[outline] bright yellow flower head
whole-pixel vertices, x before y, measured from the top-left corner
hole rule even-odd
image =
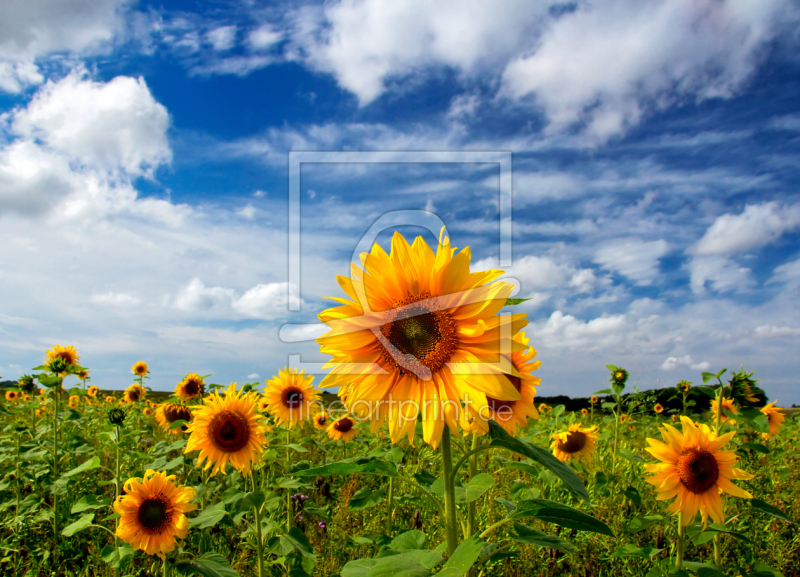
[[[192,413],[188,407],[182,405],[171,403],[162,403],[157,406],[155,415],[158,423],[162,429],[175,436],[180,436],[181,432],[186,429],[186,425],[170,429],[170,426],[177,421],[182,420],[188,423],[192,421],[193,417]]]
[[[657,500],[677,499],[667,510],[674,514],[683,512],[683,525],[691,524],[696,514],[700,511],[704,525],[709,516],[717,523],[724,523],[723,505],[720,493],[724,492],[737,497],[752,498],[750,493],[733,484],[732,480],[749,480],[755,476],[735,467],[738,459],[734,451],[720,449],[734,437],[735,433],[731,432],[719,437],[705,424],[697,425],[689,417],[681,417],[684,432],[680,432],[670,425],[663,425],[661,431],[664,442],[649,438],[647,451],[662,462],[645,465],[645,471],[654,475],[645,480],[655,486],[658,493]]]
[[[664,411],[664,407],[660,404],[658,403],[656,403],[653,410],[656,414],[660,414]]]
[[[106,403],[114,403],[116,400],[117,399],[113,396],[106,396],[105,399]]]
[[[263,394],[263,398],[267,403],[267,409],[278,425],[285,425],[291,430],[297,423],[310,420],[320,407],[319,391],[312,386],[313,375],[306,376],[304,370],[298,373],[296,369],[287,366],[284,370],[279,370],[279,375],[266,383],[267,387]]]
[[[195,498],[195,489],[177,484],[174,475],[167,476],[165,472],[156,472],[151,469],[146,471],[143,478],[132,478],[124,483],[125,494],[118,497],[113,504],[114,509],[120,516],[116,536],[136,549],[140,549],[149,555],[157,555],[162,559],[176,548],[176,538],[184,539],[188,533],[189,523],[185,514],[194,510],[198,507],[190,502]]]
[[[595,395],[593,395],[590,400],[592,404],[595,404],[599,402],[599,398]]]
[[[63,347],[58,344],[56,344],[52,349],[47,351],[45,359],[46,362],[52,361],[56,358],[61,358],[69,365],[77,365],[80,358],[77,350],[71,345]]]
[[[327,427],[327,432],[330,439],[337,440],[343,440],[348,443],[357,434],[358,430],[353,419],[350,417],[346,416],[329,423]]]
[[[145,375],[149,373],[149,369],[147,364],[143,361],[138,361],[133,365],[132,369],[133,373],[140,377]]]
[[[269,429],[265,419],[257,410],[257,392],[243,393],[237,392],[236,383],[232,383],[223,398],[217,391],[205,397],[202,406],[193,407],[193,421],[186,429],[190,435],[184,453],[200,450],[198,458],[198,467],[206,462],[204,469],[212,467],[211,476],[219,472],[225,475],[225,468],[228,461],[236,469],[245,475],[250,472],[253,462],[261,462],[263,449],[267,441],[265,434]]]
[[[205,384],[203,379],[196,373],[189,373],[184,378],[175,388],[175,395],[184,401],[201,398],[205,391]]]
[[[589,409],[583,408],[581,410],[581,414],[584,416],[588,416],[590,413]]]
[[[598,437],[597,432],[597,427],[582,428],[579,423],[571,424],[567,431],[560,432],[552,435],[552,439],[551,448],[555,457],[562,461],[572,460],[578,458],[582,458],[586,460],[591,460]]]
[[[723,422],[727,421],[729,417],[723,412],[726,410],[733,414],[738,413],[738,410],[734,403],[734,399],[722,397],[722,406],[721,421]],[[715,418],[717,410],[717,398],[711,400],[710,407],[712,418]],[[736,423],[732,419],[729,424]]]
[[[513,290],[513,285],[495,280],[503,271],[470,272],[470,248],[457,252],[442,233],[435,253],[421,236],[410,245],[399,233],[394,233],[389,255],[377,244],[361,256],[362,268],[351,265],[351,278],[338,276],[338,282],[348,298],[332,298],[342,305],[322,311],[318,316],[330,330],[317,340],[323,353],[333,355],[327,366],[332,369],[320,384],[321,388],[339,388],[339,395],[354,415],[370,420],[373,434],[386,422],[393,443],[407,435],[412,442],[418,418],[422,420],[424,441],[438,447],[445,424],[456,435],[459,427],[468,428],[468,414],[461,402],[477,407],[488,406],[487,396],[503,401],[519,401],[522,396],[505,375],[522,378],[509,359],[512,353],[526,348],[510,338],[528,323],[523,314],[497,316]]]
[[[772,435],[776,435],[783,425],[785,418],[783,411],[780,407],[775,407],[775,400],[760,409],[761,413],[768,417],[769,425],[769,433],[763,433],[763,438],[767,440],[771,438]]]
[[[313,418],[314,428],[321,430],[325,430],[329,424],[330,419],[327,413],[323,411],[317,413]]]
[[[6,391],[5,396],[6,400],[11,401],[15,401],[18,399],[19,395],[17,391],[9,390],[10,391]]]
[[[85,370],[76,371],[75,376],[80,380],[84,380],[88,378],[89,374],[88,370],[83,369]]]
[[[123,397],[123,401],[126,403],[133,403],[143,401],[145,397],[146,393],[146,389],[137,383],[134,383],[127,388],[124,392]]]
[[[87,390],[87,395],[92,398],[96,397],[99,392],[99,388],[96,386],[90,386]]]

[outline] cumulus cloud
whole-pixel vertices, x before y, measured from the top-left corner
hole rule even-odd
[[[141,299],[134,295],[126,293],[106,292],[108,293],[93,294],[90,301],[95,304],[119,307],[133,307],[141,303]]]
[[[182,289],[177,294],[174,300],[173,307],[179,310],[190,312],[208,311],[229,306],[235,297],[235,292],[232,288],[216,287],[207,287],[199,278],[195,277]]]
[[[624,315],[606,315],[584,322],[573,316],[558,310],[552,313],[548,319],[535,323],[530,332],[536,335],[540,342],[549,349],[564,349],[572,351],[586,351],[603,349],[618,344],[624,340],[625,333],[630,328]]]
[[[564,262],[557,262],[553,257],[528,255],[517,259],[511,267],[504,267],[504,273],[501,279],[513,279],[519,282],[519,295],[523,297],[529,296],[530,291],[553,289],[560,287],[568,287],[577,293],[589,292],[593,290],[598,281],[592,269],[578,269],[574,265]],[[473,270],[499,269],[497,258],[492,257],[476,261],[473,266]]]
[[[234,289],[220,286],[208,287],[199,278],[195,277],[177,293],[172,303],[173,308],[187,312],[211,314],[225,318],[237,318],[241,315],[248,317],[262,319],[273,319],[287,314],[289,297],[297,295],[296,287],[287,282],[279,282],[255,285],[239,297]]]
[[[636,285],[646,286],[652,284],[659,272],[658,268],[659,260],[669,252],[669,245],[664,239],[653,241],[644,241],[640,239],[624,239],[619,241],[615,241],[600,248],[595,254],[594,261],[606,269],[620,274],[634,281]]]
[[[689,262],[688,266],[690,273],[690,286],[693,293],[698,294],[705,294],[707,283],[716,292],[744,292],[748,290],[755,284],[751,276],[751,269],[740,266],[732,260],[724,257],[714,256],[695,257]]]
[[[774,242],[784,234],[800,228],[800,205],[784,206],[777,202],[767,202],[755,205],[747,205],[741,214],[725,214],[716,219],[691,251],[698,255],[729,255],[763,247]]]
[[[695,363],[690,355],[685,355],[681,357],[670,356],[662,363],[661,367],[663,370],[670,371],[680,367],[688,367],[695,370],[705,371],[710,367],[710,363],[705,361],[699,363]]]
[[[237,31],[237,25],[228,25],[214,28],[206,33],[206,37],[216,51],[225,51],[231,49],[235,43]]]
[[[277,283],[259,284],[245,292],[241,297],[232,303],[232,308],[236,311],[250,317],[265,319],[287,314],[287,308],[290,296],[297,296],[296,286],[283,282]]]

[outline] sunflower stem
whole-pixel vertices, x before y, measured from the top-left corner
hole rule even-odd
[[[685,527],[683,523],[683,512],[679,512],[677,521],[678,529],[678,537],[676,543],[676,569],[680,569],[682,568],[684,553],[684,545]]]
[[[258,566],[258,577],[265,577],[264,568],[264,561],[263,544],[261,522],[260,507],[256,505],[255,509],[256,533],[257,544]]]
[[[16,441],[16,455],[15,459],[16,467],[16,500],[15,519],[18,529],[20,529],[19,524],[20,493],[20,481],[21,483],[20,474],[20,438],[21,434],[18,431]]]
[[[56,385],[54,406],[53,429],[53,475],[54,479],[53,484],[53,519],[54,541],[53,562],[54,566],[58,566],[57,562],[58,544],[58,496],[56,487],[56,483],[58,479],[58,421],[59,401],[63,380],[61,377]]]
[[[291,530],[293,523],[293,518],[291,498],[291,489],[287,489],[286,505],[287,509],[287,522],[286,529],[287,533]],[[288,477],[291,473],[291,457],[290,448],[287,446],[286,451],[286,471]],[[287,435],[287,445],[290,443]]]
[[[472,436],[471,451],[472,453],[469,458],[469,479],[472,480],[477,474],[477,451],[479,444],[479,436],[474,432]],[[477,509],[476,504],[474,501],[468,504],[468,519],[466,537],[473,535],[477,529]]]
[[[115,499],[118,499],[120,495],[120,474],[121,470],[120,463],[120,453],[121,431],[120,426],[116,424],[116,458],[115,481],[116,492],[115,495]],[[119,539],[117,534],[119,523],[118,517],[115,521],[115,531],[114,536],[118,559],[121,559]],[[120,572],[120,568],[118,565],[115,569],[115,573],[116,577],[119,577]]]
[[[458,545],[458,528],[456,516],[455,485],[452,473],[452,459],[451,442],[449,426],[445,425],[442,436],[441,448],[441,452],[443,463],[443,471],[445,494],[445,515],[444,520],[447,539],[448,553],[452,556]]]

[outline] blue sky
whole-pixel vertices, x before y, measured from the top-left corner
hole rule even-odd
[[[379,163],[368,153],[403,151],[502,151],[513,154],[513,264],[506,271],[529,301],[518,309],[529,315],[528,333],[542,360],[540,394],[586,395],[604,386],[608,362],[626,367],[641,388],[672,385],[682,378],[699,383],[701,371],[743,367],[756,372],[769,396],[783,404],[800,403],[800,307],[800,68],[797,6],[788,0],[606,0],[573,2],[333,1],[324,3],[188,2],[121,2],[114,0],[37,0],[0,5],[0,268],[0,375],[9,379],[29,370],[55,342],[77,346],[97,385],[119,389],[130,384],[130,366],[139,359],[150,363],[154,389],[171,389],[186,372],[213,373],[215,383],[264,381],[285,365],[291,353],[312,364],[326,360],[313,342],[324,296],[340,296],[334,275],[345,274],[358,241],[383,214],[398,210],[428,211],[445,223],[456,247],[471,246],[474,269],[498,267],[498,166],[490,163]],[[302,284],[291,285],[288,272],[288,152],[293,151],[362,151],[361,163],[303,164],[301,176]],[[287,310],[288,294],[302,298],[301,312]],[[403,234],[432,236],[422,227],[404,226]]]

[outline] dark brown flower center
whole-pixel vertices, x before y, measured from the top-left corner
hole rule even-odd
[[[197,381],[193,380],[189,380],[184,383],[184,390],[185,394],[191,397],[198,396],[200,393],[200,385]]]
[[[517,401],[499,400],[491,397],[487,395],[487,404],[490,409],[496,413],[505,414],[511,414],[513,408]],[[505,375],[518,392],[521,390],[521,379],[515,376]]]
[[[325,425],[327,423],[328,419],[326,416],[322,415],[317,417],[317,423],[321,425]]]
[[[396,351],[390,351],[383,345],[382,359],[402,372],[406,370],[413,370],[416,374],[415,365],[422,365],[432,372],[436,372],[448,361],[458,345],[456,326],[449,313],[441,310],[432,310],[429,303],[403,308],[399,311],[391,310],[387,313],[387,322],[380,326],[381,333]],[[418,297],[411,297],[393,304],[393,309],[405,307],[419,301],[431,298],[429,293],[424,293]],[[397,351],[405,358],[397,358]]]
[[[129,399],[134,402],[138,401],[140,396],[138,389],[132,389],[129,393]]]
[[[242,415],[233,411],[222,411],[214,417],[209,426],[210,436],[213,443],[223,452],[232,453],[236,452],[247,446],[250,439],[251,433],[249,425],[246,418]]]
[[[173,405],[165,407],[164,414],[169,424],[179,420],[183,420],[188,422],[192,421],[192,413],[188,408],[178,405]]]
[[[138,520],[140,524],[147,533],[153,534],[157,534],[163,531],[167,526],[171,519],[171,512],[163,496],[159,496],[145,499],[140,506],[138,512]]]
[[[588,439],[586,433],[579,431],[572,431],[567,434],[566,440],[562,442],[559,440],[558,445],[558,449],[563,452],[569,454],[573,454],[579,452],[586,446]]]
[[[688,490],[696,494],[702,494],[714,486],[719,477],[719,466],[714,456],[708,451],[702,449],[692,448],[684,451],[677,461],[676,468],[682,483]]]
[[[304,396],[302,391],[296,388],[287,388],[282,393],[282,402],[285,407],[291,410],[299,408],[303,402]]]
[[[334,429],[342,433],[346,433],[352,429],[354,425],[353,421],[349,417],[344,417],[337,420],[334,425]]]

